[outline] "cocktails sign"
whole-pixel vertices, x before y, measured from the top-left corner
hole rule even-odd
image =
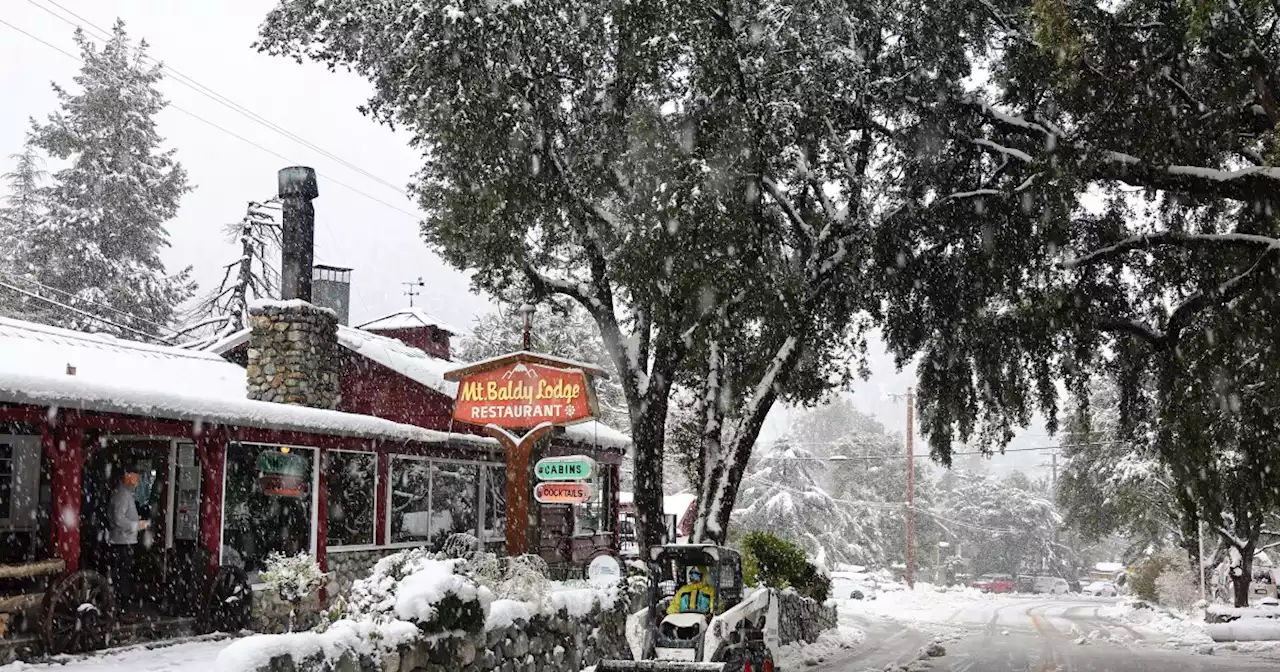
[[[466,376],[459,381],[459,389],[453,411],[454,420],[481,425],[493,425],[509,429],[530,428],[544,422],[560,425],[574,424],[594,417],[595,402],[585,372],[577,369],[555,368],[532,363],[516,361],[507,365]]]
[[[540,503],[547,504],[583,504],[594,500],[596,493],[591,484],[579,482],[539,482],[534,490],[534,499]]]

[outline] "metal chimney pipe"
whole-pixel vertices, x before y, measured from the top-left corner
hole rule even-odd
[[[294,166],[278,170],[278,197],[282,204],[282,243],[281,286],[282,300],[301,299],[308,302],[312,302],[312,281],[314,254],[314,244],[315,212],[312,200],[319,196],[315,170],[308,167]]]

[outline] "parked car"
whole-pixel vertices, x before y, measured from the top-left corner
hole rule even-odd
[[[878,593],[876,583],[869,575],[856,572],[832,572],[831,577],[831,597],[843,599],[868,600],[875,599]]]
[[[993,593],[1011,593],[1016,591],[1016,582],[1013,577],[1006,575],[984,575],[970,584],[971,586],[984,592]]]
[[[1082,590],[1082,594],[1087,595],[1105,597],[1114,597],[1118,595],[1118,589],[1114,583],[1109,581],[1094,581],[1087,586]]]
[[[1039,594],[1062,595],[1070,592],[1070,587],[1066,579],[1056,577],[1038,576],[1034,578],[1032,592]]]

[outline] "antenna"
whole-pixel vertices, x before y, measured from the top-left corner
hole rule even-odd
[[[402,292],[409,297],[409,307],[414,308],[414,297],[419,295],[422,293],[415,290],[415,287],[426,287],[423,279],[420,275],[415,281],[405,282],[399,283],[407,286],[406,292]]]

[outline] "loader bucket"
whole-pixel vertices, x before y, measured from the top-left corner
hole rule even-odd
[[[741,672],[737,670],[729,670],[727,663],[713,662],[693,662],[673,660],[645,660],[641,661],[627,660],[604,660],[597,665],[596,672]]]

